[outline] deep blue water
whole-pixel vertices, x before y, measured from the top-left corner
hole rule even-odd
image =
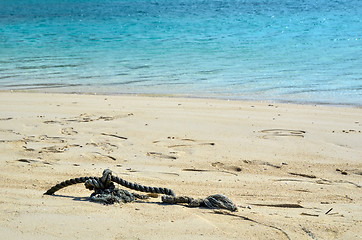
[[[257,100],[288,101],[304,103],[317,103],[362,105],[362,0],[183,0],[0,0],[0,90],[38,89],[48,91],[119,93],[145,93]]]

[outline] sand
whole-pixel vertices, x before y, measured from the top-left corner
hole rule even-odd
[[[362,235],[362,143],[362,109],[355,107],[337,107],[255,102],[140,96],[111,96],[38,93],[0,92],[0,239],[360,239]],[[160,197],[126,204],[104,205],[89,201],[90,192],[82,183],[62,189],[52,196],[42,194],[56,183],[72,178],[84,176],[100,176],[105,168],[111,169],[114,174],[126,180],[146,185],[171,188],[176,194],[202,198],[218,193],[226,195],[239,207],[238,212],[233,212],[183,206],[162,204]]]

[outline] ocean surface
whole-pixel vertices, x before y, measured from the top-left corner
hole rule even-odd
[[[0,90],[29,90],[71,92],[91,92],[111,94],[165,94],[195,97],[205,97],[285,102],[337,104],[362,106],[362,0],[356,0],[0,0]]]

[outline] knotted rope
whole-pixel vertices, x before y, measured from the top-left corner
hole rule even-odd
[[[162,202],[169,204],[179,204],[185,203],[192,207],[204,206],[213,209],[218,208],[227,209],[231,211],[236,211],[237,209],[236,205],[226,197],[220,194],[212,195],[204,199],[196,199],[185,196],[180,196],[176,197],[172,189],[165,188],[144,186],[136,183],[131,183],[121,178],[112,175],[112,171],[108,169],[104,169],[102,177],[83,177],[70,179],[57,184],[44,193],[46,195],[52,195],[57,191],[68,186],[80,183],[84,183],[86,188],[95,191],[90,195],[91,200],[108,204],[112,204],[116,202],[131,202],[135,200],[135,198],[144,199],[150,198],[148,196],[135,193],[129,193],[128,191],[116,188],[114,184],[115,182],[123,186],[134,190],[143,192],[165,194],[162,197]]]
[[[51,188],[43,194],[49,195],[53,195],[57,191],[65,187],[79,183],[85,183],[85,187],[90,190],[102,189],[107,189],[114,188],[113,182],[117,183],[125,187],[138,191],[152,193],[157,193],[175,196],[173,190],[166,188],[152,187],[140,185],[136,183],[132,183],[127,181],[123,179],[112,175],[112,171],[108,169],[103,171],[103,175],[101,178],[97,177],[83,177],[71,179],[62,182],[56,185]]]

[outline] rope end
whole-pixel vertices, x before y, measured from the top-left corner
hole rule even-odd
[[[225,196],[221,194],[214,194],[216,195],[212,195],[204,199],[204,203],[208,208],[213,209],[226,209],[230,211],[237,211],[237,207],[230,199]]]

